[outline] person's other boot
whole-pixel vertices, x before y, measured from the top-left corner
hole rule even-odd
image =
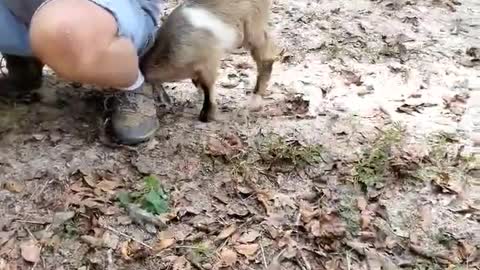
[[[6,62],[6,68],[8,73],[3,76],[0,76],[0,97],[17,98],[27,95],[33,90],[40,88],[42,83],[42,73],[44,65],[39,61],[36,58],[3,54],[3,56]]]
[[[159,125],[153,92],[150,87],[146,87],[142,86],[135,90],[129,91],[120,91],[115,94],[115,98],[113,104],[112,124],[114,136],[115,136],[120,144],[133,145],[145,142],[152,138],[159,127]]]

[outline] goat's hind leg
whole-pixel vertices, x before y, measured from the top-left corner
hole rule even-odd
[[[203,122],[207,122],[215,120],[218,108],[216,98],[214,86],[217,76],[217,71],[220,62],[218,58],[212,57],[196,74],[196,78],[192,80],[195,86],[199,87],[204,93],[204,99],[202,108],[199,116],[199,120]]]

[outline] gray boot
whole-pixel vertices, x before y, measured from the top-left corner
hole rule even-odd
[[[141,143],[147,141],[152,138],[159,127],[159,122],[157,116],[156,108],[153,93],[151,88],[142,86],[139,89],[131,91],[120,91],[115,95],[113,105],[112,125],[114,134],[121,144],[132,145]]]
[[[31,57],[15,56],[13,55],[3,54],[8,72],[6,76],[0,77],[0,97],[17,98],[27,95],[33,90],[40,88],[42,83],[42,73],[44,65],[35,58]]]

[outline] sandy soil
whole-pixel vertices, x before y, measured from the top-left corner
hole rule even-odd
[[[271,28],[286,53],[275,66],[269,95],[261,112],[248,114],[244,109],[255,80],[254,63],[244,51],[225,57],[217,85],[222,115],[218,121],[206,124],[196,120],[201,107],[197,92],[189,82],[166,85],[175,102],[174,107],[159,107],[161,127],[153,141],[137,147],[122,147],[110,141],[104,115],[105,104],[98,91],[88,87],[77,88],[58,79],[49,71],[38,102],[0,102],[0,269],[394,269],[480,269],[480,166],[474,145],[475,129],[480,129],[480,5],[477,0],[326,1],[318,0],[277,0],[274,5]],[[132,204],[121,205],[119,194],[145,191],[145,176],[156,178],[169,196],[156,199],[168,204],[168,209],[157,217]]]

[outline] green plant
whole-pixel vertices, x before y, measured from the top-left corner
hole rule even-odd
[[[130,193],[124,192],[119,194],[118,199],[123,207],[127,207],[131,202],[138,204],[145,210],[151,213],[156,215],[161,214],[167,212],[169,207],[168,203],[169,197],[165,190],[161,186],[159,180],[154,176],[148,176],[143,179],[144,183],[144,188],[142,192],[134,192]]]
[[[263,161],[269,164],[277,164],[285,163],[294,165],[296,167],[301,167],[314,164],[323,161],[321,154],[323,149],[322,145],[303,145],[297,140],[289,140],[275,134],[269,134],[258,142],[258,153]]]
[[[373,186],[382,180],[387,170],[392,154],[392,149],[401,142],[404,136],[404,129],[400,124],[394,123],[391,127],[381,133],[374,141],[371,147],[364,152],[361,158],[354,167],[354,178],[358,181],[367,186]]]

